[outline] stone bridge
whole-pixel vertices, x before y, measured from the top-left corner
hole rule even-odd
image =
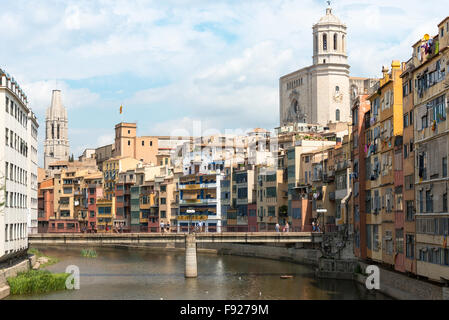
[[[86,234],[71,234],[57,233],[37,234],[29,235],[29,244],[44,245],[89,245],[93,246],[110,245],[134,245],[156,243],[185,243],[186,253],[186,258],[185,277],[197,277],[196,243],[256,243],[260,244],[267,243],[322,243],[322,233],[300,232],[277,233],[273,232],[237,233],[227,232],[225,233],[196,233],[192,234],[182,233],[124,233],[116,234],[108,233]]]

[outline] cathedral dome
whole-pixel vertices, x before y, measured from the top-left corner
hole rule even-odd
[[[331,25],[329,24],[336,25],[344,25],[344,23],[337,17],[333,14],[332,13],[332,8],[329,6],[326,10],[326,15],[322,17],[316,25]]]

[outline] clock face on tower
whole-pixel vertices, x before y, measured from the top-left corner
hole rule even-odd
[[[333,100],[337,103],[341,103],[343,100],[343,93],[338,86],[337,86],[334,93],[333,98]]]

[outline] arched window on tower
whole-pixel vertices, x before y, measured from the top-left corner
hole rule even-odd
[[[335,32],[334,37],[333,41],[334,39],[334,50],[337,51],[337,35]]]
[[[327,35],[325,34],[323,34],[323,50],[326,51],[327,51]]]
[[[338,109],[336,109],[336,121],[340,121],[340,110]]]
[[[58,123],[57,128],[57,139],[60,139],[60,126]]]
[[[54,124],[52,124],[51,127],[51,131],[52,139],[54,139]]]

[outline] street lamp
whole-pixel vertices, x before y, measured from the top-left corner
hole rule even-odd
[[[185,213],[188,213],[190,217],[189,222],[189,235],[191,232],[191,226],[192,216],[195,212],[195,210],[193,209],[189,209],[185,211],[187,212]]]

